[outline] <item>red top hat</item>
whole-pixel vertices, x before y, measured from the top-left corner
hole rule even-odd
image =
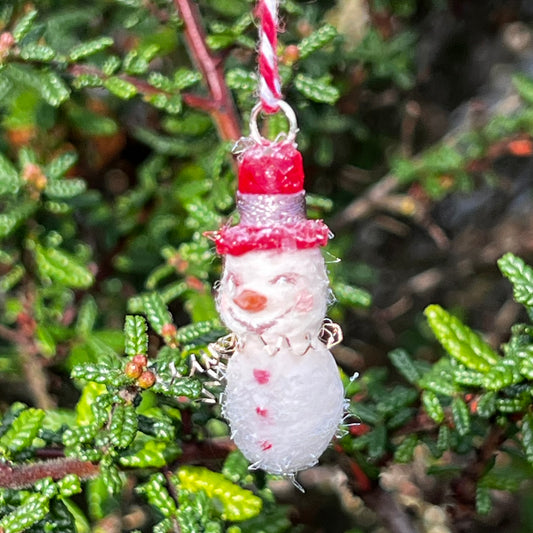
[[[219,254],[240,255],[250,251],[279,249],[284,250],[304,249],[327,245],[329,229],[321,220],[309,220],[305,218],[305,202],[303,184],[304,178],[302,157],[292,141],[278,142],[265,141],[253,145],[242,154],[239,164],[237,206],[241,219],[238,225],[223,227],[212,235]]]

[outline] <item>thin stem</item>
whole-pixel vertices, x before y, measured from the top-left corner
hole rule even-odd
[[[207,47],[205,34],[198,9],[191,0],[173,0],[175,5],[185,25],[185,37],[192,59],[196,66],[202,73],[208,88],[213,105],[212,115],[222,140],[238,140],[241,136],[241,131],[237,114],[230,92],[224,80],[223,63],[210,52]]]
[[[0,487],[14,489],[19,489],[32,486],[38,480],[50,477],[54,480],[62,479],[69,474],[75,474],[82,479],[87,479],[95,477],[99,472],[98,466],[88,461],[81,461],[77,459],[61,459],[16,466],[11,466],[8,464],[0,464]]]

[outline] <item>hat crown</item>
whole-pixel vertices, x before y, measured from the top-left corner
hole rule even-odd
[[[239,166],[239,184],[238,189],[240,193],[249,194],[293,194],[303,190],[304,174],[302,157],[300,153],[292,142],[267,142],[263,144],[257,144],[247,149],[242,155]]]

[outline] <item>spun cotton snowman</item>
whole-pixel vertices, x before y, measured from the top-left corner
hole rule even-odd
[[[223,398],[223,413],[229,422],[232,438],[254,468],[261,468],[272,473],[294,476],[296,472],[314,465],[333,437],[343,417],[343,388],[335,361],[327,346],[319,339],[330,293],[326,270],[320,247],[327,243],[329,231],[324,222],[306,219],[302,158],[292,141],[270,142],[264,139],[245,150],[240,159],[237,204],[240,220],[236,226],[224,227],[213,235],[218,252],[224,256],[223,273],[217,293],[217,306],[223,322],[237,337],[236,348],[228,363],[225,376],[226,386]]]

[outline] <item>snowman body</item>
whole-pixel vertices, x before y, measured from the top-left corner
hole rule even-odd
[[[343,387],[334,358],[324,343],[319,338],[330,294],[327,272],[320,249],[327,241],[329,231],[322,221],[306,220],[301,156],[292,143],[273,143],[254,147],[245,152],[239,170],[238,208],[241,219],[237,226],[222,228],[215,236],[218,252],[225,256],[223,272],[216,298],[218,310],[224,323],[237,337],[236,349],[227,364],[222,409],[230,426],[232,438],[252,465],[272,473],[290,475],[315,464],[333,437],[342,420],[344,408]]]
[[[249,338],[245,345],[237,350],[229,361],[226,374],[226,386],[223,404],[223,413],[230,423],[233,440],[253,466],[277,474],[291,474],[314,465],[333,437],[343,416],[343,389],[336,364],[331,354],[323,344],[310,348],[304,356],[295,353],[289,348],[283,347],[274,355],[270,355],[259,338]]]

